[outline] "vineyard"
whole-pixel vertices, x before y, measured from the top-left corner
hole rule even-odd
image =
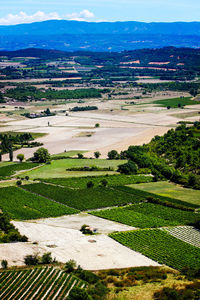
[[[192,245],[200,248],[200,231],[197,229],[191,226],[181,226],[179,227],[166,228],[163,230],[165,230],[173,236],[183,241]]]
[[[110,238],[111,237],[122,244],[156,261],[161,264],[165,264],[171,267],[179,270],[183,268],[183,267],[200,268],[200,249],[182,241],[172,236],[167,232],[163,230],[159,229],[145,229],[143,230],[137,230],[133,231],[116,233],[110,234]]]
[[[134,204],[124,208],[116,208],[99,211],[90,212],[93,215],[107,219],[125,224],[131,226],[142,228],[153,228],[166,226],[173,225],[180,225],[189,224],[193,223],[199,219],[200,219],[200,215],[192,212],[184,211],[173,208],[168,207],[157,204],[147,203]]]
[[[113,206],[124,205],[130,203],[137,203],[138,201],[132,194],[128,195],[122,191],[116,190],[113,188],[107,187],[89,188],[82,190],[65,188],[48,184],[40,183],[35,183],[37,184],[24,185],[23,188],[29,191],[37,194],[43,196],[50,198],[56,201],[67,205],[76,209],[82,210],[86,210],[107,207]]]
[[[84,282],[74,276],[75,275],[68,274],[58,269],[51,267],[41,268],[29,269],[20,271],[16,270],[10,271],[5,271],[0,273],[0,299],[4,300],[5,299],[19,300],[20,299],[38,299],[43,300],[48,299],[57,300],[62,299],[66,299],[70,291],[74,287],[78,287],[83,288],[87,285]]]
[[[73,214],[78,212],[78,211],[45,198],[31,193],[22,189],[15,187],[6,187],[0,189],[0,207],[3,211],[3,212],[8,214],[12,219],[19,219],[23,220],[40,218],[49,217],[53,217],[60,216],[66,214]]]
[[[95,187],[98,187],[101,183],[102,180],[106,180],[108,185],[113,186],[125,185],[137,183],[144,183],[153,181],[151,176],[135,175],[111,175],[109,176],[94,176],[84,177],[64,178],[57,178],[41,179],[42,182],[51,183],[56,185],[60,185],[66,187],[80,189],[85,189],[88,181],[92,181]]]

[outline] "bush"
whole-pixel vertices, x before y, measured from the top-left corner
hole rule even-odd
[[[26,257],[25,255],[24,262],[27,266],[36,265],[39,263],[39,260],[37,255],[27,255]]]
[[[53,262],[53,260],[50,252],[46,253],[44,253],[41,258],[41,263],[44,264],[49,264]]]
[[[22,181],[21,180],[17,180],[16,184],[18,185],[16,186],[21,186],[22,185]]]
[[[68,260],[70,261],[66,262],[65,267],[65,271],[68,273],[70,273],[74,271],[76,267],[76,262],[73,260]]]
[[[118,170],[116,170],[122,174],[130,175],[132,174],[136,174],[137,172],[137,166],[133,161],[129,161],[129,162],[118,166]]]
[[[70,300],[92,300],[92,299],[85,290],[77,287],[73,288],[70,292],[68,297],[66,297]]]
[[[1,263],[1,265],[3,269],[7,269],[8,265],[8,264],[7,260],[2,260]]]
[[[39,162],[41,163],[45,163],[50,160],[50,155],[47,149],[46,149],[42,147],[43,148],[40,148],[36,151],[34,152],[33,161]]]
[[[87,182],[87,188],[93,188],[94,187],[94,183],[92,181],[88,181],[90,182]]]

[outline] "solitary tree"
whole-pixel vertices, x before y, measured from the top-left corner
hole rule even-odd
[[[73,260],[68,260],[70,261],[66,262],[65,267],[65,271],[68,273],[70,273],[74,271],[76,267],[76,262]]]
[[[24,154],[18,154],[17,157],[17,158],[21,163],[24,159]]]
[[[110,150],[112,151],[108,152],[108,159],[118,159],[119,157],[118,152],[115,150]]]
[[[100,157],[101,153],[98,151],[94,152],[95,159],[96,157],[97,159]]]
[[[98,124],[97,122],[95,125],[95,128],[99,128],[100,126],[99,122]]]
[[[34,153],[33,161],[36,161],[41,163],[45,163],[50,160],[50,155],[47,149],[46,149],[42,147],[43,148],[40,148],[35,152]]]
[[[9,157],[10,161],[13,161],[13,151],[12,146],[9,151]]]

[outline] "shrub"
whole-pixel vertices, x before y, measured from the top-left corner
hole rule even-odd
[[[44,253],[41,258],[41,263],[44,264],[48,264],[52,263],[53,260],[50,252],[46,252],[48,253]]]
[[[18,185],[16,186],[21,186],[22,185],[22,181],[21,180],[17,180],[16,184]]]
[[[36,255],[26,255],[24,259],[24,263],[28,266],[33,265],[37,265],[39,262],[38,256]]]
[[[8,265],[8,264],[7,260],[2,260],[1,263],[1,265],[3,269],[7,269]]]
[[[68,273],[70,273],[74,271],[76,267],[76,262],[73,260],[68,260],[70,261],[66,262],[65,267],[65,271]]]
[[[92,181],[88,181],[90,182],[87,182],[87,188],[91,188],[94,187],[94,183]]]

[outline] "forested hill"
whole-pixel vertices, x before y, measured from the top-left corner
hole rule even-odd
[[[0,49],[5,50],[17,50],[21,48],[27,48],[31,47],[49,49],[56,49],[66,51],[84,50],[97,51],[116,51],[131,50],[145,48],[158,48],[166,46],[195,47],[200,47],[200,22],[149,23],[139,22],[87,22],[58,20],[50,20],[52,21],[39,22],[35,23],[5,26],[0,26]]]
[[[167,179],[180,184],[193,188],[200,189],[200,122],[195,122],[193,126],[187,126],[183,124],[174,129],[169,130],[164,136],[155,136],[149,144],[142,146],[130,146],[127,151],[120,154],[129,159],[128,163],[120,167],[120,172],[122,173],[131,174],[136,168],[146,168],[150,169],[155,181],[159,179]]]

